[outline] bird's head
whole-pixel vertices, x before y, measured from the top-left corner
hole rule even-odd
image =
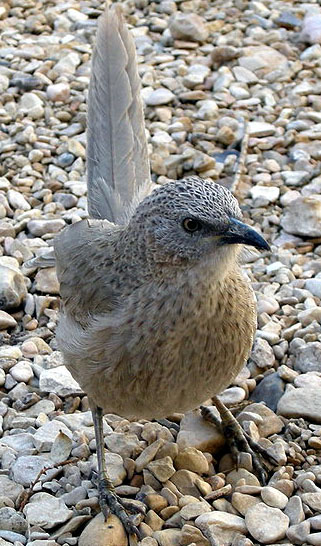
[[[267,242],[253,229],[242,222],[242,215],[237,200],[228,189],[209,180],[201,179],[197,177],[191,177],[183,180],[168,183],[155,190],[141,202],[131,220],[130,225],[135,224],[135,232],[139,234],[140,243],[145,247],[146,256],[153,261],[159,263],[177,265],[184,265],[210,261],[215,264],[227,262],[235,260],[240,250],[240,245],[249,245],[259,249],[269,249]]]

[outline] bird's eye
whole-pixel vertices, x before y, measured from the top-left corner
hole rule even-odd
[[[190,233],[193,233],[200,230],[202,228],[202,224],[199,221],[192,218],[187,218],[183,220],[183,227],[185,230],[186,231]]]

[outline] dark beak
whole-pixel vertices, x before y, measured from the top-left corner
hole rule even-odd
[[[252,246],[260,250],[270,250],[270,246],[261,235],[260,235],[253,229],[249,226],[238,220],[234,218],[230,218],[230,224],[228,230],[221,236],[221,240],[223,244],[243,244],[247,245]]]

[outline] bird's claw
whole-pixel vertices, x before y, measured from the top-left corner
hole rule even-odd
[[[123,525],[128,535],[136,535],[139,541],[143,539],[142,534],[132,520],[127,511],[133,512],[136,514],[146,514],[143,508],[128,500],[123,500],[111,489],[108,486],[102,478],[98,483],[99,495],[99,501],[102,512],[106,521],[111,512],[119,518]]]

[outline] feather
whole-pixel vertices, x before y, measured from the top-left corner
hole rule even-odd
[[[132,210],[141,199],[151,191],[150,173],[142,105],[140,94],[140,82],[138,74],[135,46],[133,39],[123,21],[119,7],[107,8],[99,21],[95,50],[94,49],[88,100],[87,161],[88,207],[90,216],[99,219],[107,219],[114,223],[125,223]]]

